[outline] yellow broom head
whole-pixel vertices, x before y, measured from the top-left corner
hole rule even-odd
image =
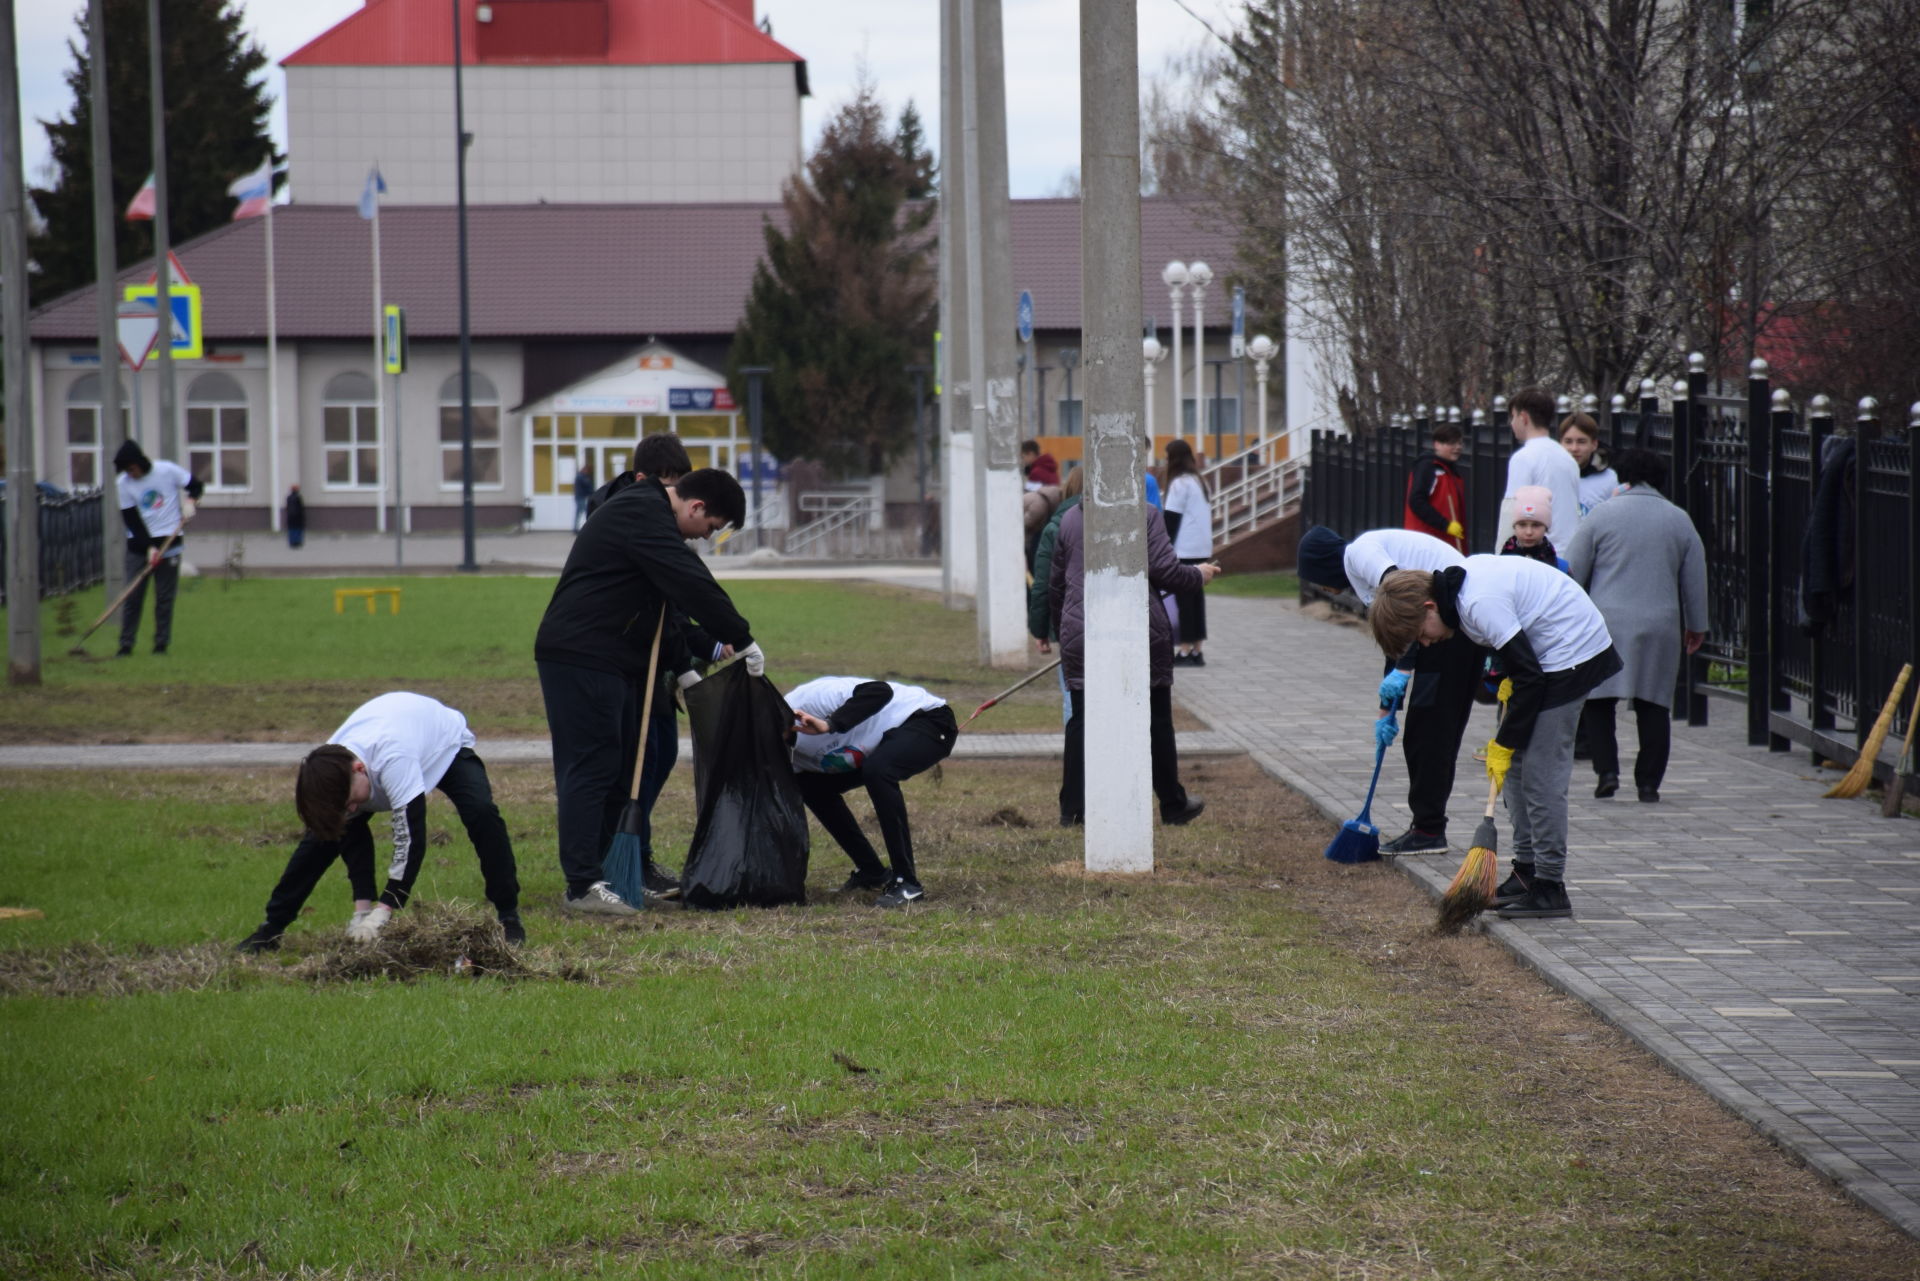
[[[1873,780],[1874,766],[1912,672],[1912,664],[1905,664],[1863,745],[1852,768],[1823,795],[1828,798],[1851,798],[1860,795]]]
[[[1497,886],[1498,857],[1495,849],[1477,845],[1470,849],[1458,872],[1441,899],[1435,931],[1444,935],[1457,933],[1467,921],[1490,906]]]

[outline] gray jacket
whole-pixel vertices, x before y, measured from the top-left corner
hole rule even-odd
[[[1070,689],[1084,689],[1084,520],[1086,508],[1083,502],[1062,515],[1048,579],[1049,610],[1059,637],[1065,679]],[[1182,564],[1175,554],[1160,511],[1143,503],[1147,534],[1148,619],[1150,646],[1150,684],[1156,688],[1173,684],[1173,637],[1171,624],[1160,597],[1162,593],[1197,591],[1206,581],[1198,568]]]
[[[1708,628],[1708,602],[1704,546],[1688,515],[1652,487],[1633,486],[1593,509],[1582,522],[1565,554],[1571,576],[1584,587],[1601,612],[1625,665],[1622,671],[1589,693],[1589,698],[1634,698],[1670,708],[1683,651],[1683,631],[1705,632]]]

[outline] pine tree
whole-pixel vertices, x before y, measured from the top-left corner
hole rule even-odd
[[[161,15],[169,181],[170,237],[176,245],[228,222],[234,206],[226,191],[233,179],[256,168],[272,148],[267,125],[269,102],[263,81],[268,57],[244,32],[239,0],[163,0]],[[83,6],[69,47],[74,63],[65,78],[75,100],[69,115],[45,124],[51,146],[54,183],[29,192],[43,229],[30,240],[31,296],[36,305],[94,281],[94,244],[90,74],[86,13]],[[147,0],[106,0],[110,145],[117,260],[124,265],[153,254],[153,224],[124,220],[125,208],[152,170]]]
[[[909,99],[900,115],[894,139],[894,145],[913,176],[905,196],[910,200],[923,200],[932,198],[937,187],[938,165],[927,147],[922,120],[913,101]]]
[[[896,138],[886,135],[883,107],[864,83],[827,126],[803,174],[789,181],[782,195],[788,226],[784,232],[769,222],[765,229],[766,256],[758,263],[730,357],[729,380],[737,399],[745,395],[741,366],[768,366],[765,431],[768,448],[779,457],[809,457],[839,471],[881,472],[910,440],[911,383],[904,366],[928,360],[935,289],[930,205],[908,203],[929,162],[909,159]]]

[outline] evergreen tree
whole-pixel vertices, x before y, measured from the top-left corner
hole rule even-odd
[[[766,253],[756,270],[730,359],[728,378],[737,399],[745,396],[741,366],[768,366],[765,431],[768,448],[781,457],[809,457],[841,471],[881,472],[910,440],[911,382],[904,366],[929,359],[935,288],[930,204],[909,205],[909,194],[925,175],[925,163],[912,162],[886,130],[883,107],[864,83],[828,125],[803,174],[790,179],[782,195],[788,227],[765,226]]]
[[[926,143],[922,119],[910,98],[901,112],[893,143],[913,176],[906,193],[908,200],[925,200],[933,197],[937,186],[938,166]]]
[[[256,168],[272,149],[267,124],[269,103],[263,79],[268,57],[244,32],[239,0],[163,0],[161,8],[171,239],[177,245],[228,222],[235,206],[226,189],[234,179]],[[75,102],[68,116],[46,123],[55,174],[52,186],[29,192],[42,228],[30,241],[32,301],[37,305],[94,281],[94,247],[90,67],[85,7],[69,45],[74,64],[65,77]],[[110,145],[117,260],[122,266],[153,254],[153,223],[125,221],[123,211],[152,171],[147,0],[106,0]]]

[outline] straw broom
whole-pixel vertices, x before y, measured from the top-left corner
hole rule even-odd
[[[1905,664],[1852,766],[1823,796],[1830,798],[1853,798],[1861,794],[1873,779],[1873,768],[1891,725],[1912,672],[1912,664]]]
[[[1900,815],[1904,795],[1906,778],[1913,768],[1913,747],[1916,725],[1920,725],[1920,692],[1917,693],[1909,714],[1909,721],[1904,740],[1901,755],[1897,763],[1894,775],[1885,789],[1881,816],[1891,818]]]
[[[658,665],[666,609],[663,603],[650,654],[636,756],[629,801],[623,810],[620,823],[603,861],[603,877],[615,892],[632,907],[647,907],[645,888],[645,854],[639,834],[644,817],[639,799],[657,677]]]
[[[1455,934],[1474,916],[1485,910],[1491,904],[1497,885],[1498,856],[1495,805],[1500,789],[1499,781],[1490,781],[1485,811],[1465,860],[1440,901],[1436,930],[1439,934]]]

